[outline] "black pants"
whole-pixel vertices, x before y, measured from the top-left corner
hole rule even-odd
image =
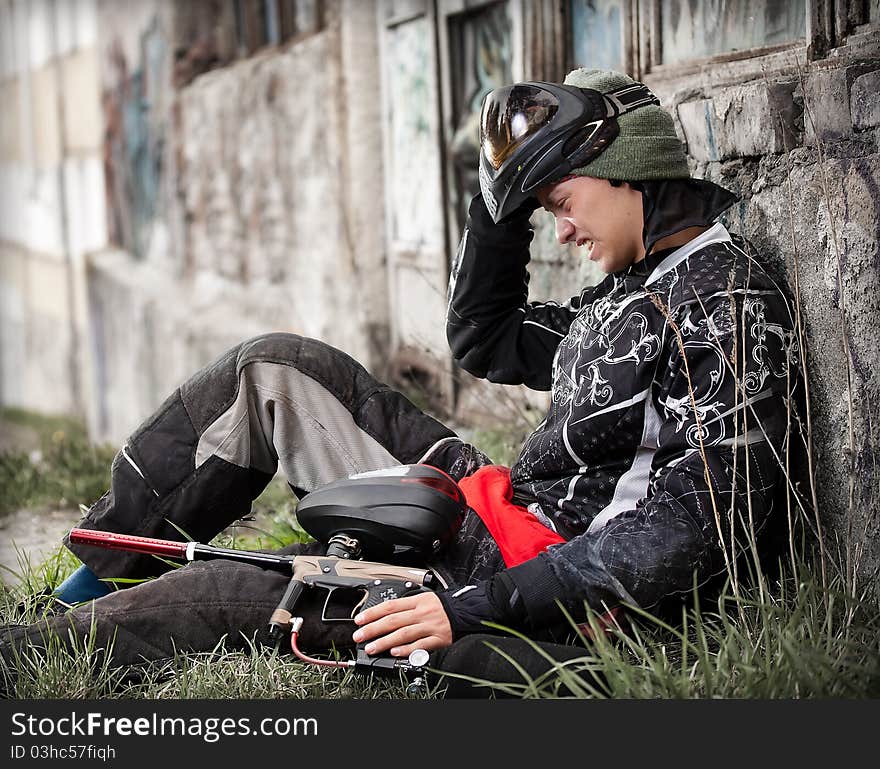
[[[288,334],[269,334],[241,344],[185,382],[132,435],[113,461],[110,490],[91,508],[79,527],[179,540],[181,531],[204,543],[251,510],[251,504],[275,475],[279,464],[292,488],[300,495],[346,475],[400,464],[424,462],[440,467],[458,480],[489,461],[485,455],[457,438],[451,430],[420,411],[402,395],[376,380],[351,357],[321,342]],[[47,631],[65,639],[70,627],[83,636],[94,626],[99,646],[112,645],[114,662],[125,664],[165,658],[177,651],[209,651],[224,637],[228,648],[243,648],[248,639],[265,640],[268,619],[285,589],[289,578],[260,568],[223,561],[193,563],[173,571],[151,556],[67,543],[68,547],[101,578],[136,578],[158,577],[75,608],[68,613],[11,633],[6,643],[39,643]],[[497,547],[478,517],[470,511],[457,537],[432,566],[450,587],[489,577],[504,565]],[[301,636],[302,647],[313,650],[352,645],[353,622],[321,623],[319,613],[325,596],[306,594],[300,607],[306,620]],[[293,545],[280,553],[314,552],[320,545]]]
[[[252,504],[280,467],[298,496],[346,475],[401,464],[424,462],[439,467],[458,480],[490,460],[401,395],[376,380],[351,357],[321,342],[288,334],[271,334],[244,342],[189,379],[136,430],[113,461],[110,490],[93,505],[79,527],[178,540],[181,530],[203,543],[249,512]],[[151,556],[67,543],[68,547],[101,578],[152,579],[74,608],[69,612],[8,633],[0,646],[8,662],[19,645],[41,645],[50,634],[67,644],[70,630],[81,639],[92,633],[98,648],[112,648],[113,662],[121,666],[168,658],[178,652],[211,650],[223,639],[227,649],[245,649],[251,641],[268,642],[268,620],[287,586],[289,577],[253,566],[224,561],[196,562],[174,570]],[[470,510],[456,538],[431,566],[450,588],[485,579],[505,567],[497,546],[478,517]],[[519,683],[523,680],[513,666],[474,636],[434,655],[433,665],[449,671]],[[324,594],[306,592],[296,610],[305,620],[300,637],[300,647],[310,651],[352,647],[353,622],[321,622]],[[549,668],[546,658],[516,639],[493,639],[517,657],[533,677]],[[450,678],[450,697],[490,696],[491,690]],[[559,660],[568,660],[584,651],[547,644],[544,649]],[[286,547],[282,553],[320,552],[324,545],[316,543]]]

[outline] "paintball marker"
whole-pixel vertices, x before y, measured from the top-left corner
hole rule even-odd
[[[297,506],[297,521],[307,533],[326,546],[326,555],[282,555],[76,528],[70,531],[70,542],[138,552],[187,561],[225,559],[259,566],[291,575],[290,583],[269,621],[269,634],[276,639],[290,631],[292,651],[303,661],[324,666],[351,667],[361,670],[419,672],[430,658],[425,650],[415,650],[406,660],[385,655],[367,655],[362,644],[357,644],[355,660],[342,661],[320,660],[302,653],[296,642],[304,620],[294,614],[299,599],[306,587],[319,587],[328,590],[321,621],[350,620],[359,611],[386,601],[434,588],[437,578],[427,569],[383,562],[393,560],[425,560],[436,553],[457,533],[467,508],[464,496],[453,478],[429,465],[402,465],[392,468],[359,474],[329,484],[304,496]],[[335,590],[359,591],[361,596],[348,617],[329,617],[328,606]],[[380,558],[382,562],[361,560],[363,553]],[[412,684],[418,688],[422,679],[416,679]]]

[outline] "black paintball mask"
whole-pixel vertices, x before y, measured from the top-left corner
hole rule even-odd
[[[591,163],[619,135],[618,116],[646,105],[660,105],[657,98],[644,84],[636,83],[605,93],[591,89],[545,82],[524,82],[492,90],[484,99],[481,111],[479,179],[484,201],[495,224],[534,198],[536,189],[565,177],[573,170]]]

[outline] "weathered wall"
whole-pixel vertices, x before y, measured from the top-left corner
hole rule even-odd
[[[179,324],[174,323],[175,313],[181,313],[186,301],[175,278],[175,244],[170,213],[173,200],[173,155],[169,139],[172,128],[172,54],[168,34],[173,25],[173,7],[170,0],[98,0],[98,47],[103,136],[103,190],[107,214],[107,247],[90,257],[88,267],[89,332],[94,386],[87,413],[90,432],[95,439],[121,443],[134,427],[162,401],[161,386],[180,378],[185,356],[180,350]]]
[[[327,3],[321,32],[202,74],[180,89],[173,88],[174,6],[166,2],[136,3],[133,15],[116,3],[106,4],[102,18],[105,115],[108,127],[108,190],[112,238],[120,248],[93,259],[90,281],[97,378],[93,433],[119,441],[189,374],[244,338],[269,331],[288,331],[320,338],[349,352],[369,366],[380,366],[389,329],[382,243],[381,125],[379,119],[375,10],[371,3]]]
[[[724,77],[723,70],[675,84],[653,82],[665,102],[671,105],[694,162],[694,172],[740,194],[743,200],[724,217],[729,227],[747,237],[799,294],[808,350],[807,363],[819,508],[830,546],[845,556],[840,560],[863,580],[876,573],[880,560],[880,503],[877,458],[880,353],[874,323],[880,309],[880,156],[880,61],[876,47],[852,52],[842,48],[827,59],[808,66],[793,55],[769,76]]]
[[[0,403],[44,412],[83,413],[91,382],[86,357],[85,255],[105,244],[101,162],[101,127],[97,85],[96,16],[94,1],[75,4],[42,0],[27,3],[4,1],[0,3],[0,245]]]
[[[378,160],[378,125],[360,119],[356,89],[345,91],[345,72],[339,28],[324,31],[280,53],[258,56],[231,67],[199,77],[181,93],[179,139],[181,165],[179,171],[180,202],[187,225],[183,252],[187,277],[197,284],[212,281],[235,295],[243,292],[260,298],[268,324],[324,339],[360,357],[370,357],[367,324],[382,320],[382,292],[375,289],[380,250],[376,234],[381,232],[381,178],[370,158]],[[351,40],[352,50],[359,51],[359,41]]]

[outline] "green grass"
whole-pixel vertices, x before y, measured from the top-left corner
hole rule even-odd
[[[57,637],[45,638],[45,648],[31,647],[19,650],[14,663],[15,681],[7,695],[17,699],[103,699],[108,698],[185,699],[302,699],[313,698],[386,699],[407,697],[406,682],[399,678],[365,677],[346,669],[337,670],[307,665],[277,651],[250,643],[248,652],[226,650],[223,638],[210,653],[178,655],[172,659],[129,668],[114,667],[111,662],[112,649],[97,648],[94,637],[79,639],[71,636],[70,648],[66,648]],[[45,586],[59,584],[80,562],[65,549],[60,548],[39,564],[31,564],[23,557],[20,563],[19,581],[14,587],[0,586],[0,624],[31,624],[46,615],[38,593]],[[244,535],[233,526],[213,541],[218,544],[243,548],[275,547],[279,538],[295,541],[305,538],[304,532],[274,516],[263,516],[268,528],[246,528]],[[274,488],[267,497],[280,493]]]
[[[108,445],[94,445],[89,440],[84,426],[72,418],[36,415],[29,412],[9,408],[0,410],[0,423],[7,430],[20,429],[35,446],[29,451],[13,450],[0,453],[0,515],[24,508],[34,509],[76,507],[81,504],[89,505],[100,497],[109,486],[110,466],[116,450]]]
[[[641,613],[628,628],[595,633],[595,642],[582,638],[583,656],[539,678],[497,688],[505,694],[522,697],[641,698],[875,698],[880,696],[880,610],[874,596],[856,595],[833,575],[825,588],[817,575],[824,573],[804,546],[795,551],[796,563],[784,563],[774,582],[759,571],[761,586],[749,587],[743,582],[713,602],[702,605],[692,602],[673,623]],[[223,640],[211,653],[180,655],[173,659],[133,669],[113,668],[106,650],[95,648],[94,639],[77,640],[73,654],[51,639],[44,650],[24,650],[15,666],[17,678],[11,695],[17,698],[138,698],[161,699],[218,698],[406,698],[404,683],[394,679],[364,677],[351,671],[311,667],[273,650],[252,646],[248,652],[226,650]],[[19,487],[11,487],[23,505],[59,498],[84,505],[101,493],[112,453],[85,446],[77,427],[46,423],[40,428],[50,447]],[[256,500],[252,515],[223,532],[214,542],[241,548],[272,548],[307,538],[295,521],[296,500],[282,481],[276,478]],[[21,557],[17,582],[0,594],[0,623],[33,622],[42,612],[36,595],[45,585],[57,585],[79,562],[61,547],[38,564]],[[519,435],[483,430],[474,432],[470,439],[500,463],[512,463],[521,442]],[[91,476],[88,483],[77,485],[79,471]],[[421,696],[438,697],[437,679],[432,690]],[[831,567],[828,574],[847,572]]]
[[[589,616],[596,640],[581,639],[583,658],[557,666],[542,678],[508,685],[482,684],[508,695],[529,698],[713,699],[872,698],[880,697],[880,610],[874,602],[851,595],[835,581],[826,589],[812,576],[796,581],[790,572],[763,591],[740,586],[737,597],[726,591],[710,605],[692,604],[682,611],[681,621],[667,622],[641,612],[627,628],[601,633],[594,615]],[[91,639],[84,639],[72,654],[53,642],[44,650],[28,649],[17,664],[16,698],[131,698],[168,699],[231,698],[260,699],[344,698],[399,699],[408,696],[403,683],[392,679],[363,677],[350,671],[310,667],[267,648],[252,646],[248,652],[226,650],[222,641],[212,653],[180,655],[174,659],[134,669],[118,669],[109,664],[105,651],[96,649]],[[12,606],[48,575],[65,569],[54,557],[27,576],[20,589],[5,594],[0,613],[4,619],[35,619],[39,612],[32,606],[23,617],[14,617]],[[797,574],[816,574],[816,564],[799,563]],[[432,690],[421,696],[437,697],[439,683],[435,677]]]
[[[165,661],[125,668],[113,667],[106,650],[97,648],[93,637],[77,640],[71,651],[63,647],[57,638],[49,638],[45,648],[30,647],[20,652],[15,665],[17,677],[11,696],[17,699],[370,699],[397,699],[407,696],[403,683],[393,679],[371,679],[344,669],[337,670],[310,666],[276,652],[252,646],[249,652],[227,651],[222,640],[212,652],[197,654],[182,654]]]
[[[173,659],[136,668],[119,669],[110,663],[109,650],[96,648],[93,638],[72,640],[72,652],[51,636],[44,647],[22,650],[15,663],[16,681],[10,695],[16,698],[56,699],[131,698],[167,699],[238,698],[352,698],[363,699],[407,697],[404,681],[393,678],[367,678],[344,669],[337,670],[308,666],[278,652],[250,644],[250,652],[226,651],[224,638],[211,653],[179,655]],[[245,549],[277,548],[296,541],[306,541],[309,537],[295,522],[296,499],[282,480],[274,479],[254,503],[252,514],[227,529],[213,540],[214,544]],[[39,563],[31,563],[22,552],[14,586],[0,586],[0,624],[29,624],[45,615],[38,593],[46,586],[55,587],[79,565],[77,558],[62,546]]]
[[[508,467],[512,467],[528,434],[532,430],[516,430],[497,428],[477,428],[469,437],[469,441],[491,458],[494,463]]]
[[[514,696],[544,698],[556,697],[650,699],[709,699],[876,698],[880,693],[880,610],[874,602],[855,599],[836,584],[825,590],[815,578],[797,583],[789,576],[768,592],[741,589],[736,597],[725,591],[711,606],[701,607],[696,601],[682,611],[681,622],[669,623],[641,611],[629,627],[601,633],[594,613],[589,619],[595,640],[580,639],[585,647],[583,658],[555,666],[538,680],[526,677],[517,685],[489,686]]]

